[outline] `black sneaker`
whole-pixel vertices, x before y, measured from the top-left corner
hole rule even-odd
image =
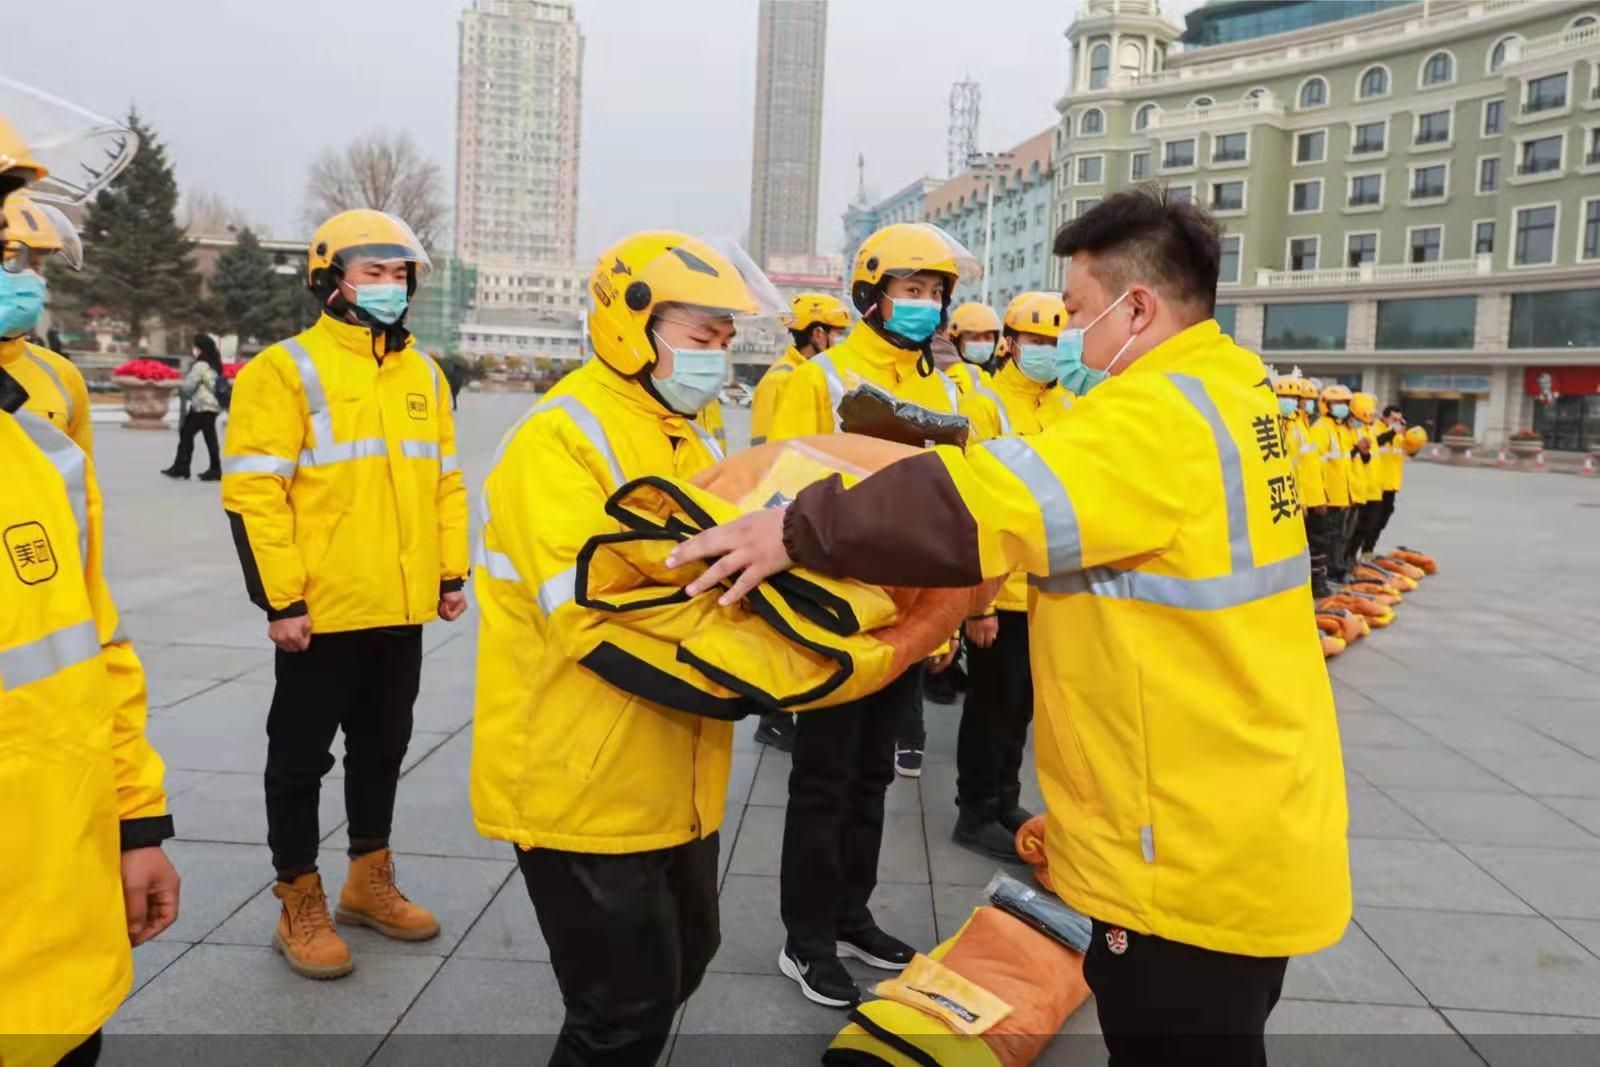
[[[1015,846],[1015,834],[1009,831],[998,821],[986,814],[963,812],[959,816],[951,838],[959,844],[988,858],[1013,863],[1022,863]]]
[[[1014,802],[1008,807],[1002,807],[997,817],[998,823],[1013,835],[1020,831],[1023,825],[1033,818],[1034,814]]]
[[[909,945],[873,926],[859,932],[840,936],[835,944],[838,955],[857,959],[875,968],[896,972],[904,970],[915,954],[915,950]]]
[[[924,750],[920,748],[897,747],[895,758],[895,768],[898,775],[910,778],[920,778],[922,773],[924,754]]]
[[[188,480],[190,476],[187,471],[181,471],[173,467],[169,467],[160,471],[161,474],[175,480]]]
[[[849,1008],[858,1005],[861,1000],[860,989],[836,956],[803,961],[786,946],[778,960],[781,973],[796,982],[807,999],[819,1005],[835,1008]]]
[[[763,713],[754,740],[760,744],[769,745],[783,752],[793,752],[796,728],[793,715],[779,712]]]

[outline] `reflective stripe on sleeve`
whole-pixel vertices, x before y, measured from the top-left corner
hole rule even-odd
[[[1200,379],[1189,375],[1173,373],[1167,376],[1208,424],[1211,430],[1219,456],[1226,513],[1232,570],[1236,573],[1254,566],[1254,558],[1248,523],[1248,512],[1240,456],[1236,443],[1224,424],[1220,414]]]
[[[952,412],[958,411],[960,391],[951,378],[941,371],[936,370],[935,373],[944,386]]]
[[[332,422],[324,389],[314,362],[304,346],[295,338],[290,338],[282,342],[284,349],[290,354],[298,372],[312,427],[318,448],[331,445],[333,441]]]
[[[1298,588],[1310,581],[1309,555],[1304,552],[1277,562],[1222,576],[1196,579],[1103,567],[1045,578],[1032,578],[1031,583],[1043,592],[1060,595],[1086,593],[1107,598],[1131,600],[1190,610],[1216,610],[1238,606]]]
[[[52,380],[66,407],[66,417],[69,425],[75,421],[76,415],[72,397],[61,378],[50,363],[25,347],[24,354],[31,360]]]
[[[440,462],[440,473],[443,474],[460,471],[461,467],[458,455],[452,453],[441,457]]]
[[[990,389],[975,380],[974,385],[974,392],[990,400],[994,405],[998,414],[1000,427],[1002,435],[1008,435],[1012,432],[1009,418],[1004,406],[998,395]]]
[[[31,412],[19,410],[13,416],[17,423],[57,470],[63,481],[77,525],[81,565],[87,566],[89,530],[88,531],[86,456],[73,440],[45,419]]]
[[[48,678],[68,668],[92,659],[100,653],[101,645],[94,620],[87,620],[54,631],[32,641],[0,652],[0,686],[7,690],[19,688]]]
[[[520,573],[507,554],[486,549],[481,537],[473,552],[473,567],[497,580],[520,583],[522,579]]]
[[[843,382],[833,361],[831,353],[825,351],[811,360],[820,368],[825,377],[828,390],[835,432],[839,431],[842,425],[839,410],[845,391]]]
[[[595,448],[599,451],[606,462],[613,479],[613,490],[622,486],[625,480],[614,452],[597,417],[574,396],[563,396],[547,400],[538,405],[530,415],[550,410],[560,410],[566,413]]]
[[[539,588],[536,599],[541,612],[548,618],[559,608],[573,599],[575,594],[576,568],[570,568],[551,577]]]
[[[370,438],[321,446],[303,451],[299,459],[299,467],[322,467],[353,460],[388,456],[387,442],[382,438]]]
[[[402,445],[402,455],[408,458],[440,459],[440,450],[438,444],[430,441],[414,440],[403,440]]]
[[[273,474],[292,480],[298,465],[295,461],[269,455],[244,455],[223,458],[221,466],[223,475],[238,474]]]
[[[700,441],[717,461],[722,461],[725,457],[724,451],[714,436],[706,431],[699,423],[691,419],[687,421]]]
[[[1024,484],[1039,509],[1045,533],[1049,574],[1056,575],[1077,571],[1082,565],[1081,535],[1074,508],[1064,485],[1031,444],[1018,437],[1004,437],[980,445]]]

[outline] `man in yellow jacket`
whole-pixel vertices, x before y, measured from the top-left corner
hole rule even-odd
[[[995,357],[1002,324],[991,307],[982,303],[970,301],[955,308],[950,315],[950,325],[947,332],[948,338],[960,359],[940,369],[957,385],[961,399],[966,399],[989,372]]]
[[[1319,551],[1315,539],[1316,515],[1326,511],[1327,498],[1323,478],[1321,455],[1312,440],[1306,404],[1315,400],[1316,391],[1297,369],[1290,375],[1274,376],[1273,387],[1278,400],[1280,425],[1283,435],[1283,443],[1294,464],[1295,486],[1307,527],[1312,579],[1313,596],[1320,598],[1327,595],[1327,556]]]
[[[1113,1063],[1264,1063],[1264,1025],[1281,992],[1288,955],[1313,952],[1339,941],[1351,917],[1344,776],[1331,689],[1310,612],[1306,539],[1292,485],[1292,463],[1279,444],[1276,406],[1261,359],[1225,338],[1212,316],[1220,255],[1219,229],[1201,209],[1138,190],[1113,195],[1062,230],[1054,250],[1069,257],[1065,304],[1082,331],[1065,342],[1096,375],[1115,374],[1077,402],[1070,417],[1036,437],[988,442],[965,453],[946,447],[893,465],[846,492],[836,479],[807,488],[791,505],[714,529],[668,555],[669,566],[722,557],[686,588],[691,597],[731,581],[721,599],[734,603],[758,580],[794,563],[890,585],[955,585],[1024,568],[1030,573],[1037,762],[1049,818],[1046,837],[1053,883],[1064,900],[1095,920],[1084,967]]]
[[[429,259],[406,223],[381,211],[357,210],[334,216],[313,233],[306,282],[324,310],[312,327],[261,352],[237,376],[223,463],[223,499],[251,600],[267,613],[269,637],[277,648],[265,780],[270,846],[283,908],[273,942],[293,970],[310,978],[339,978],[354,967],[347,947],[331,925],[317,868],[319,795],[336,732],[344,730],[350,872],[339,897],[338,918],[405,941],[435,937],[438,920],[397,890],[389,838],[399,771],[410,738],[422,660],[421,625],[437,617],[452,622],[467,609],[463,585],[468,570],[467,509],[447,386],[436,363],[415,349],[403,316]]]
[[[965,623],[969,688],[962,712],[957,741],[957,802],[960,812],[952,835],[957,842],[993,858],[1016,863],[1016,832],[1034,815],[1020,806],[1020,774],[1033,705],[1033,686],[1029,660],[1027,575],[1019,571],[1007,578],[989,613]],[[1059,294],[1026,291],[1010,301],[1004,317],[1004,353],[996,358],[996,367],[959,406],[972,425],[969,445],[1012,436],[1037,435],[1067,415],[1073,398],[1057,381],[1057,342],[1068,318]]]
[[[781,880],[781,914],[789,937],[778,965],[811,1001],[836,1008],[854,1005],[861,994],[838,958],[841,952],[885,970],[901,970],[914,955],[912,947],[879,929],[868,905],[876,884],[886,794],[896,772],[920,776],[922,755],[922,669],[912,669],[881,692],[851,704],[798,717],[784,833]],[[773,440],[846,431],[839,405],[850,391],[870,384],[902,403],[932,414],[956,415],[958,387],[935,368],[930,341],[946,324],[951,294],[961,276],[976,273],[976,263],[960,243],[930,224],[894,224],[869,236],[858,251],[852,268],[851,297],[861,317],[843,341],[792,373],[772,429]],[[921,521],[915,509],[901,517],[906,521]]]
[[[128,993],[133,971],[131,948],[160,934],[179,916],[179,878],[159,846],[174,833],[163,787],[164,766],[145,738],[146,696],[142,667],[125,635],[104,579],[102,506],[92,462],[83,450],[28,405],[28,389],[4,367],[0,370],[0,521],[6,559],[0,572],[0,752],[0,807],[7,823],[0,842],[0,1062],[9,1067],[94,1064],[99,1054],[100,1030]],[[10,102],[0,98],[0,202],[48,173],[4,116]],[[4,231],[7,246],[1,286],[28,268],[26,249]]]
[[[504,437],[481,496],[474,582],[481,609],[471,781],[474,821],[483,835],[513,843],[567,1009],[553,1064],[653,1064],[665,1043],[677,1008],[693,993],[720,941],[717,892],[718,845],[731,759],[732,723],[671,709],[606,684],[600,672],[610,646],[589,633],[577,583],[584,543],[623,527],[606,509],[608,496],[633,479],[656,474],[688,478],[716,463],[717,455],[695,417],[721,386],[737,318],[781,312],[782,301],[747,256],[680,233],[661,231],[632,235],[601,255],[591,276],[589,336],[597,357],[566,377]]]
[[[20,192],[7,198],[3,210],[7,239],[26,247],[29,263],[0,283],[0,367],[23,387],[28,396],[26,410],[36,413],[67,435],[88,455],[93,457],[93,436],[88,392],[82,374],[69,360],[45,347],[28,342],[25,336],[33,331],[44,308],[48,290],[43,274],[45,261],[54,254],[74,270],[82,269],[82,248],[77,232],[66,216],[51,204],[34,201]]]
[[[1354,504],[1351,483],[1351,462],[1357,453],[1353,432],[1347,423],[1352,395],[1348,387],[1334,382],[1324,387],[1319,396],[1319,416],[1311,428],[1311,438],[1321,459],[1326,509],[1313,512],[1309,533],[1312,558],[1322,555],[1327,559],[1328,580],[1342,582],[1348,569],[1347,533]]]

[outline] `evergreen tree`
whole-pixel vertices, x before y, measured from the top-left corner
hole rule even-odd
[[[218,315],[225,330],[236,334],[242,343],[252,339],[266,341],[275,340],[280,334],[279,326],[282,320],[282,280],[274,271],[272,261],[251,229],[244,227],[237,232],[235,245],[219,255],[211,285]]]
[[[128,125],[139,137],[140,148],[128,167],[90,204],[81,227],[86,265],[79,275],[61,275],[62,292],[81,308],[101,307],[129,324],[131,342],[139,341],[147,317],[158,316],[169,329],[175,329],[194,317],[199,307],[200,280],[192,255],[193,245],[175,219],[179,190],[163,144],[135,110],[129,112]]]

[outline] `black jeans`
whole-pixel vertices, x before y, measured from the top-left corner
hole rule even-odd
[[[184,474],[190,473],[196,433],[203,435],[210,458],[208,472],[220,472],[220,451],[216,432],[217,412],[198,413],[190,411],[184,418],[180,426],[180,437],[173,466],[174,471]]]
[[[979,648],[968,642],[968,670],[970,681],[959,726],[957,752],[957,800],[963,810],[979,811],[992,817],[1017,806],[1020,795],[1020,770],[1034,703],[1029,653],[1028,618],[1026,612],[998,611],[998,635],[989,648]]]
[[[1265,1067],[1264,1026],[1280,995],[1287,964],[1285,957],[1259,958],[1217,952],[1119,928],[1094,919],[1091,941],[1084,963],[1084,978],[1095,994],[1098,1015],[1112,1067]]]
[[[1314,581],[1319,580],[1323,586],[1330,571],[1335,572],[1339,556],[1335,543],[1335,531],[1341,521],[1342,510],[1325,506],[1319,513],[1308,509],[1305,513],[1306,527]]]
[[[100,1058],[103,1045],[103,1032],[98,1030],[56,1063],[56,1067],[95,1067]]]
[[[608,856],[546,849],[516,850],[519,865],[548,947],[566,1014],[550,1064],[565,1067],[653,1067],[667,1040],[676,1010],[697,988],[720,943],[717,879],[719,836],[715,833],[704,839],[662,850]]]
[[[1381,501],[1370,502],[1363,506],[1361,537],[1361,550],[1365,552],[1373,552],[1382,533],[1391,519],[1395,509],[1396,491],[1384,490]]]
[[[798,714],[781,859],[780,912],[792,947],[803,960],[835,955],[838,936],[858,932],[874,925],[868,903],[876,884],[886,793],[893,781],[895,736],[906,716],[907,701],[921,701],[921,669],[914,668],[876,694],[835,708]]]
[[[276,652],[276,685],[267,721],[268,747],[265,784],[270,849],[281,878],[315,870],[320,835],[318,805],[322,779],[334,765],[331,749],[337,731],[345,731],[344,786],[351,855],[357,855],[387,847],[401,765],[411,737],[414,705],[419,689],[422,652],[421,626],[411,626],[314,635],[306,652]]]

